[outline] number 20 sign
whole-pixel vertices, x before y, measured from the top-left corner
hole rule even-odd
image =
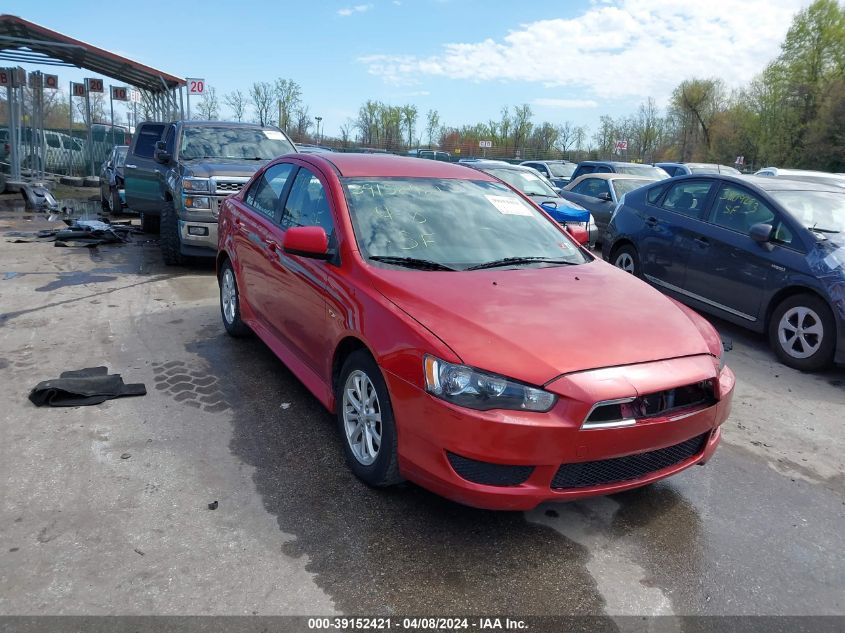
[[[204,93],[205,87],[205,83],[204,79],[196,78],[188,78],[186,80],[188,84],[188,93],[192,95],[200,95]]]

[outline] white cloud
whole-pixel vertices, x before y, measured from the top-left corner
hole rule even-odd
[[[598,106],[598,102],[591,99],[572,99],[550,98],[537,98],[532,101],[532,104],[540,107],[557,108],[594,108]]]
[[[373,9],[373,4],[360,4],[353,6],[339,9],[337,12],[338,15],[344,17],[350,16],[356,13],[362,13]]]
[[[587,90],[589,96],[604,98],[644,98],[652,95],[663,101],[681,80],[692,76],[721,78],[731,87],[743,85],[758,73],[776,56],[793,16],[809,0],[711,0],[707,2],[678,2],[674,0],[603,0],[593,4],[580,16],[570,19],[548,19],[521,25],[499,41],[489,38],[482,41],[445,44],[440,54],[424,57],[406,54],[365,56],[359,59],[372,73],[395,85],[413,85],[422,76],[435,76],[476,82],[493,81],[514,81],[540,83],[544,86]]]

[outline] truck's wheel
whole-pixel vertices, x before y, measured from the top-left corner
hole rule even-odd
[[[181,240],[179,232],[178,218],[172,201],[168,201],[162,209],[160,220],[160,245],[164,263],[172,266],[185,264],[185,258],[181,251]]]
[[[159,216],[144,214],[142,211],[140,215],[141,223],[141,228],[144,233],[158,235],[160,231],[160,220]]]

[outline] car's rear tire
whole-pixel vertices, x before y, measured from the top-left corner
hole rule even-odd
[[[106,197],[103,193],[102,187],[101,189],[101,205],[102,209],[106,211],[110,211],[110,199]]]
[[[808,293],[803,293],[788,297],[777,306],[771,316],[769,324],[769,342],[776,355],[787,366],[804,371],[816,371],[832,365],[836,343],[836,326],[833,314],[826,302],[819,297]]]
[[[162,209],[160,219],[160,246],[163,258],[165,264],[171,266],[184,265],[186,258],[181,252],[181,240],[179,232],[179,225],[174,206],[172,201],[168,201]]]
[[[636,249],[633,245],[627,244],[614,250],[611,259],[611,263],[615,266],[632,274],[637,277],[641,276],[640,260]]]
[[[396,429],[389,394],[380,369],[370,354],[365,350],[358,350],[349,355],[343,364],[336,386],[335,393],[338,425],[342,438],[347,464],[355,475],[370,486],[384,487],[400,483],[402,479],[399,473]]]
[[[117,214],[121,213],[122,209],[122,205],[119,193],[117,189],[113,189],[110,193],[109,206],[109,212],[112,214]]]
[[[141,227],[142,231],[145,233],[157,235],[160,233],[160,217],[158,216],[146,214],[142,212],[140,213]]]
[[[240,307],[240,297],[234,270],[230,260],[226,259],[221,266],[218,279],[220,294],[220,302],[221,314],[224,326],[228,334],[233,337],[238,338],[249,335],[251,331],[241,318]]]

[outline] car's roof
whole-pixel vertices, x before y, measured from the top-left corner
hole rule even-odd
[[[651,165],[640,163],[628,162],[622,161],[613,161],[591,160],[585,160],[587,161],[582,161],[578,164],[589,165],[600,165],[623,166],[653,167]]]
[[[548,163],[546,164],[562,163],[566,164],[571,162],[564,159],[550,159],[546,160],[530,160],[522,161],[519,165],[524,165],[527,163]]]
[[[840,174],[814,170],[792,169],[779,168],[775,167],[766,167],[757,171],[770,170],[774,170],[778,176],[794,175],[821,176],[831,177],[837,179],[842,175]]]
[[[620,180],[631,179],[653,181],[651,180],[658,181],[657,180],[647,175],[628,174],[618,173],[610,173],[603,172],[599,173],[589,173],[583,174],[577,178],[571,184],[590,178],[595,178],[607,180]]]
[[[506,162],[484,161],[478,161],[467,164],[473,168],[478,169],[485,169],[489,168],[502,169],[510,169],[518,171],[529,171],[533,173],[536,171],[532,168],[524,165],[507,163]]]
[[[335,169],[341,177],[409,177],[477,180],[492,180],[491,177],[467,166],[440,161],[422,160],[414,157],[400,156],[389,154],[381,154],[326,152],[327,153],[299,154],[297,157],[317,165],[325,166]]]
[[[186,120],[184,121],[176,121],[173,123],[180,123],[184,126],[197,127],[232,127],[253,128],[277,130],[277,127],[269,125],[262,125],[258,123],[225,121],[208,121]]]
[[[671,184],[686,180],[695,180],[710,179],[754,185],[765,191],[823,191],[839,193],[843,193],[842,188],[835,185],[812,181],[793,180],[785,178],[778,178],[750,175],[735,175],[719,173],[709,173],[707,174],[694,174],[668,180],[659,180],[654,183]]]

